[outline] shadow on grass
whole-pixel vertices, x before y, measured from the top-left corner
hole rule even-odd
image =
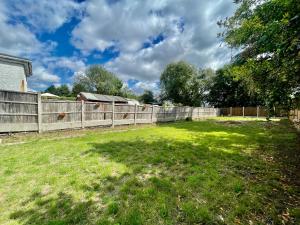
[[[282,174],[281,169],[291,162],[289,173],[284,175],[288,177],[295,176],[294,164],[300,161],[291,158],[296,154],[283,154],[294,150],[295,145],[288,143],[290,137],[280,130],[288,125],[279,123],[270,126],[265,123],[259,125],[255,122],[224,124],[204,121],[161,125],[162,128],[169,128],[184,129],[192,133],[189,139],[181,140],[153,136],[149,138],[138,138],[128,141],[111,141],[103,143],[90,143],[91,148],[82,154],[124,164],[129,168],[131,172],[120,174],[113,174],[105,179],[100,178],[81,187],[86,196],[92,196],[83,201],[76,200],[70,195],[66,193],[60,193],[55,197],[49,197],[38,194],[32,196],[25,204],[29,209],[20,210],[12,214],[10,218],[18,220],[24,225],[35,224],[59,225],[70,224],[208,224],[232,224],[237,222],[244,224],[251,222],[255,224],[281,224],[282,218],[277,216],[286,212],[289,197],[297,194],[295,183],[282,183]],[[290,211],[290,218],[283,218],[291,223],[297,222]]]

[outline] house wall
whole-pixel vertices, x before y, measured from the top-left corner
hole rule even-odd
[[[24,66],[20,64],[15,63],[5,62],[0,60],[0,90],[6,90],[17,91],[26,92],[27,90],[27,83]]]

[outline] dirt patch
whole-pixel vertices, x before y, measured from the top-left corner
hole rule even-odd
[[[248,121],[217,121],[216,123],[227,125],[240,125],[247,122]]]

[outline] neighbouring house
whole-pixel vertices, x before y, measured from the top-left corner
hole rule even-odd
[[[32,75],[32,63],[30,60],[23,58],[9,55],[0,53],[0,90],[17,91],[23,92],[27,92],[28,88],[27,87],[27,81],[28,77]]]
[[[118,96],[106,95],[83,92],[80,92],[77,96],[77,100],[81,100],[95,102],[99,102],[108,103],[113,102],[121,104],[128,104],[128,100],[125,98]]]

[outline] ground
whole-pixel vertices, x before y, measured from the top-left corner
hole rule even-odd
[[[299,206],[299,170],[300,154],[298,134],[288,121],[279,121],[241,120],[220,118],[215,120],[169,123],[156,126],[131,127],[126,130],[93,130],[58,132],[39,135],[21,135],[4,139],[4,144],[0,145],[0,225],[30,224],[40,225],[109,224],[135,225],[142,224],[293,224],[299,224],[300,215]]]

